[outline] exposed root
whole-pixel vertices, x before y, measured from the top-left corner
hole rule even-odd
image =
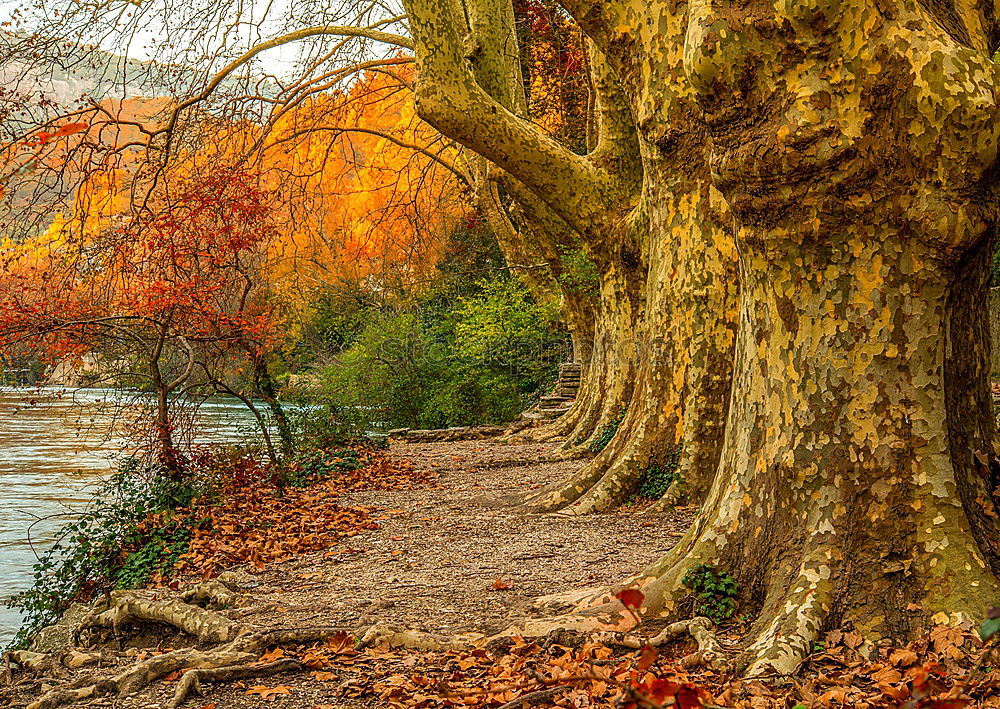
[[[133,694],[160,678],[176,671],[187,670],[175,696],[175,707],[180,705],[192,692],[200,691],[201,683],[243,677],[265,675],[301,669],[301,663],[284,662],[265,665],[254,664],[266,648],[278,645],[314,643],[349,632],[341,628],[320,627],[316,628],[261,630],[232,621],[216,611],[208,610],[179,599],[153,601],[128,593],[113,593],[108,606],[99,606],[83,620],[78,632],[111,627],[117,636],[124,625],[136,623],[155,623],[169,625],[216,647],[208,650],[185,648],[155,656],[138,663],[112,676],[87,675],[52,689],[30,705],[27,709],[50,709],[97,697],[108,696],[125,697]],[[227,584],[201,584],[185,596],[206,603],[232,603],[235,593]],[[25,664],[43,662],[41,658],[24,656]]]
[[[721,670],[726,668],[727,664],[724,651],[712,629],[714,624],[706,617],[696,617],[691,619],[673,623],[648,641],[648,644],[655,647],[663,644],[682,634],[690,634],[697,644],[697,651],[681,659],[680,664],[685,667],[704,666],[714,670]]]
[[[97,628],[111,628],[116,634],[122,625],[130,622],[166,624],[195,637],[204,642],[227,643],[246,631],[243,626],[216,612],[177,599],[158,601],[150,600],[123,592],[112,593],[111,605],[105,610],[92,613],[85,618],[78,629],[78,633]]]
[[[385,625],[376,624],[365,632],[358,643],[358,647],[372,647],[386,643],[392,647],[412,649],[427,651],[442,651],[467,649],[486,639],[487,635],[480,633],[468,633],[449,636],[437,635],[420,631],[396,629]]]
[[[202,683],[210,683],[271,676],[282,673],[302,671],[306,668],[301,662],[293,658],[284,658],[274,662],[261,664],[247,665],[234,665],[210,669],[193,669],[187,672],[182,676],[172,699],[171,706],[175,708],[180,706],[193,695],[202,696]]]
[[[181,599],[187,603],[210,608],[218,609],[235,608],[246,604],[248,597],[240,591],[237,582],[224,572],[220,577],[203,582],[182,594]]]

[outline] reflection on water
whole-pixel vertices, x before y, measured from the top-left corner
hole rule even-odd
[[[104,402],[117,400],[121,395],[112,390],[93,389],[70,392],[53,388],[37,389],[0,389],[0,488],[4,492],[0,507],[0,599],[4,600],[31,586],[36,551],[39,555],[51,542],[56,530],[82,509],[102,481],[117,466],[114,458],[124,445],[122,439],[104,440],[113,420],[112,411]],[[234,399],[217,398],[203,404],[198,415],[198,442],[238,441],[253,424],[253,417]],[[6,645],[21,624],[17,611],[1,607],[0,612],[0,647]]]

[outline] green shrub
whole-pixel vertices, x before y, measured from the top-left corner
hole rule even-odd
[[[307,400],[296,405],[288,407],[286,411],[295,441],[295,449],[302,451],[319,450],[343,446],[352,441],[366,436],[368,417],[362,408],[337,403],[325,397],[322,401]]]
[[[575,291],[581,295],[592,298],[597,298],[600,294],[600,275],[595,263],[582,248],[576,249],[562,248],[560,254],[563,270],[559,277],[560,283],[567,288]]]
[[[202,492],[195,481],[174,482],[157,470],[143,469],[135,459],[127,459],[96,496],[91,507],[77,519],[62,528],[54,545],[42,555],[34,567],[34,583],[31,589],[15,596],[7,602],[8,607],[21,609],[25,622],[10,647],[25,647],[38,630],[56,621],[72,601],[89,597],[101,589],[138,587],[145,584],[153,574],[167,570],[187,548],[192,529],[198,524],[185,509]],[[141,528],[141,524],[150,514],[165,513],[163,521],[154,528]]]
[[[480,280],[474,291],[454,296],[437,291],[408,310],[372,311],[356,340],[321,371],[322,386],[315,399],[321,409],[332,412],[325,423],[312,407],[307,406],[306,425],[300,425],[301,435],[315,442],[307,447],[321,448],[344,443],[343,422],[352,416],[363,419],[360,429],[401,427],[424,428],[501,423],[515,418],[543,388],[555,380],[559,362],[565,358],[568,338],[554,327],[554,312],[533,302],[523,284],[507,275]],[[324,426],[336,431],[335,441],[319,442]]]
[[[736,608],[736,600],[738,593],[738,584],[729,573],[718,571],[708,564],[700,564],[691,567],[682,579],[682,583],[696,595],[695,613],[709,618],[716,623],[721,623],[734,615]]]

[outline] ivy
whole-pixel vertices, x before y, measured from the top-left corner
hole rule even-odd
[[[699,564],[690,568],[682,579],[682,583],[696,595],[695,614],[707,617],[718,624],[732,617],[736,609],[736,600],[738,593],[738,584],[729,573],[719,571],[707,564]]]
[[[626,410],[623,406],[615,414],[611,421],[603,426],[591,444],[590,449],[594,454],[599,453],[605,449],[617,432],[626,414]]]
[[[651,464],[642,474],[635,496],[648,500],[659,500],[676,481],[680,480],[679,469],[680,458],[683,446],[679,445],[675,449],[664,457],[661,462]]]

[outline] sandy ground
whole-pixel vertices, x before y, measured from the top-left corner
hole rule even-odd
[[[692,515],[690,509],[659,517],[634,514],[631,510],[581,517],[523,514],[511,504],[533,490],[566,478],[585,461],[542,462],[550,445],[471,441],[461,442],[393,445],[392,454],[410,458],[416,466],[437,472],[437,486],[413,490],[359,492],[344,496],[344,504],[378,506],[380,529],[366,532],[330,549],[271,565],[258,574],[242,568],[238,574],[253,599],[248,607],[224,612],[257,627],[339,626],[362,630],[375,622],[439,633],[473,630],[492,632],[500,630],[537,596],[582,587],[609,585],[622,581],[668,550],[686,529]],[[350,698],[338,687],[352,679],[391,674],[407,663],[405,653],[386,653],[380,661],[368,658],[338,672],[338,680],[320,682],[305,673],[240,684],[209,686],[205,699],[190,702],[187,706],[225,708],[273,706],[330,708],[373,706],[373,697]],[[147,709],[166,707],[175,683],[159,682],[117,705]],[[245,693],[249,685],[288,686],[290,693],[265,700]],[[192,641],[173,635],[160,636],[160,648],[189,645]],[[125,661],[125,653],[104,649],[107,664],[117,665]],[[112,706],[111,699],[99,699],[76,706]],[[509,590],[493,590],[497,578],[513,585]],[[17,704],[31,696],[14,697]]]

